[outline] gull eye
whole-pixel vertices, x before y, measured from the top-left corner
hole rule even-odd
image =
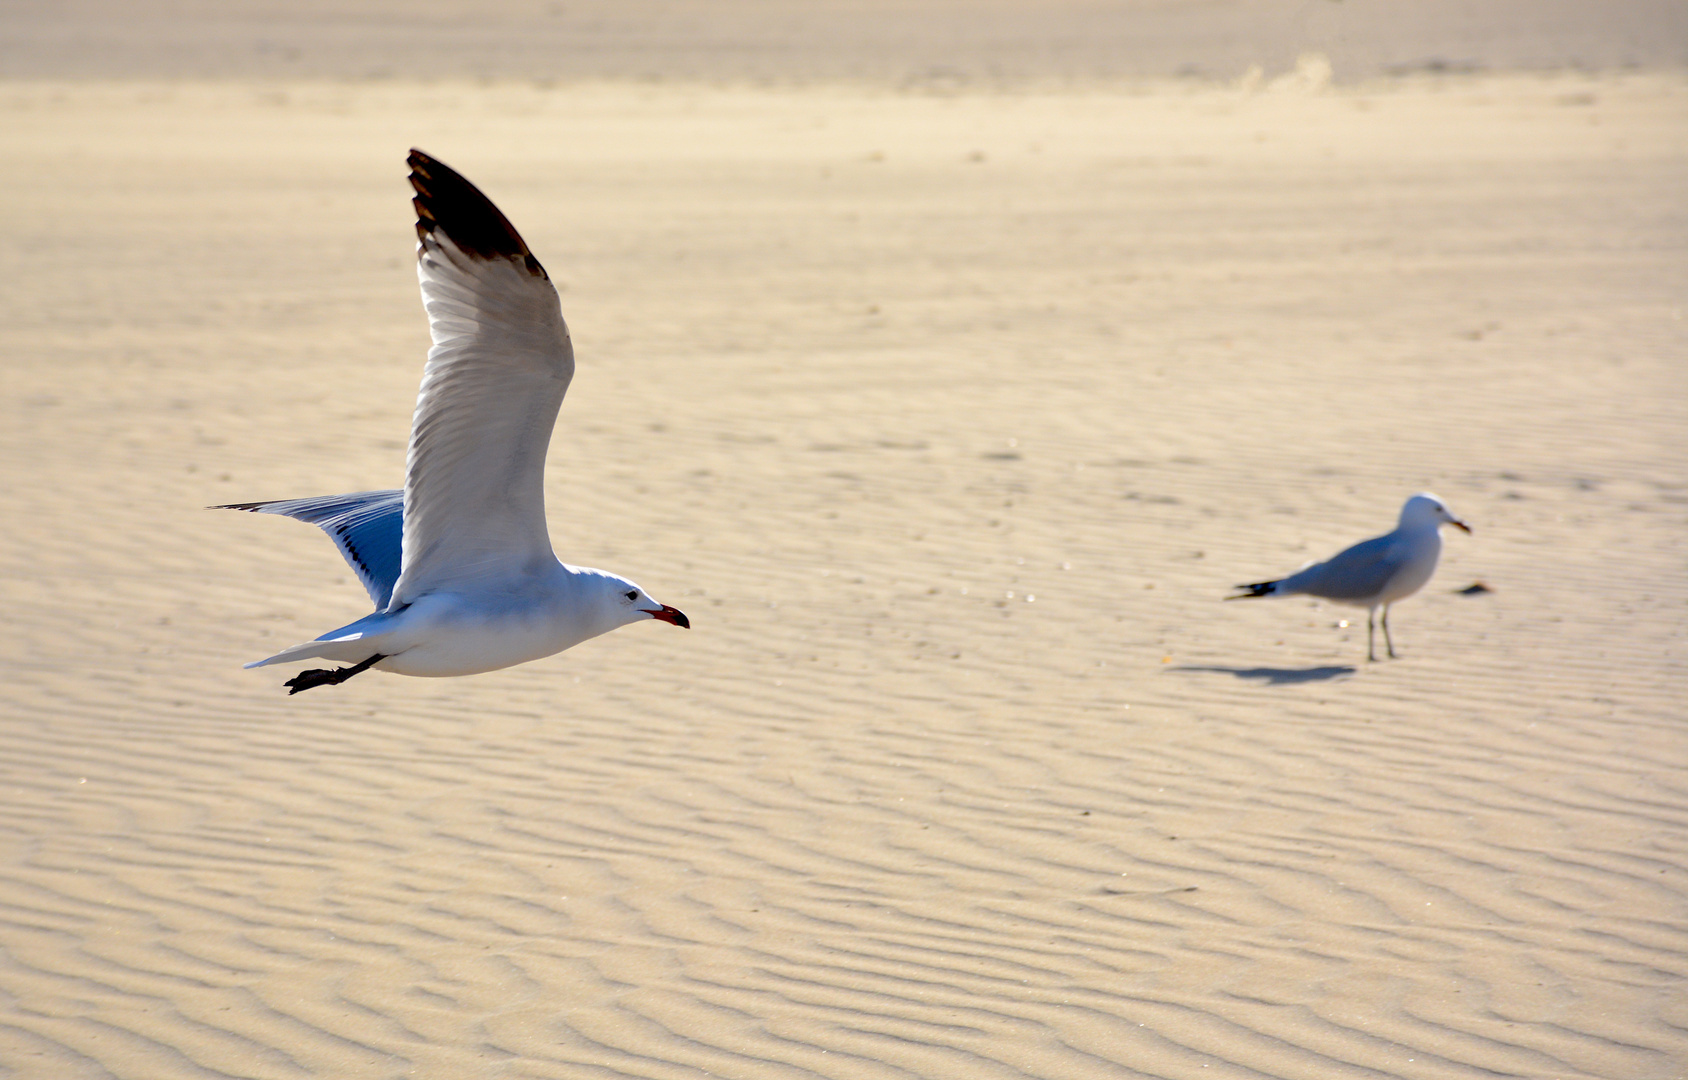
[[[626,598],[629,602],[637,600],[639,594],[637,590],[630,590],[624,594]]]

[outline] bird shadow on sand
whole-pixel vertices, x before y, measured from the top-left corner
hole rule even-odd
[[[1331,680],[1354,675],[1358,670],[1354,667],[1345,665],[1304,668],[1284,668],[1256,667],[1250,668],[1218,666],[1181,665],[1165,669],[1171,671],[1229,674],[1241,679],[1259,679],[1266,685],[1287,685]]]

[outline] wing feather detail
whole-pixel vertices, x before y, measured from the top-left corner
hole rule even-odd
[[[1403,554],[1394,534],[1386,534],[1357,544],[1320,563],[1302,570],[1282,580],[1279,591],[1305,593],[1339,601],[1361,601],[1379,595],[1404,565]]]
[[[551,432],[574,370],[572,346],[556,292],[545,272],[503,214],[467,180],[420,151],[409,156],[417,213],[419,283],[433,339],[416,405],[407,461],[403,530],[403,569],[390,601],[397,607],[425,593],[472,582],[482,585],[514,580],[555,560],[544,516],[543,473]]]
[[[403,492],[397,489],[295,499],[242,503],[213,507],[285,516],[313,524],[327,533],[360,579],[378,611],[387,606],[400,571],[403,504]]]

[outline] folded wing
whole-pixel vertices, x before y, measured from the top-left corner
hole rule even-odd
[[[1304,593],[1338,601],[1357,602],[1379,596],[1404,565],[1402,551],[1393,533],[1359,543],[1335,555],[1328,561],[1311,566],[1282,580],[1278,591]]]
[[[403,568],[390,600],[396,607],[430,591],[513,580],[554,560],[544,517],[543,472],[551,431],[574,370],[572,347],[555,288],[510,222],[479,190],[451,169],[417,150],[409,155],[419,238],[418,273],[433,340],[417,402],[408,456],[403,518]]]

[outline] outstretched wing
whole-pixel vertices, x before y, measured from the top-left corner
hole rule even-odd
[[[379,612],[387,606],[400,573],[403,506],[404,493],[398,489],[296,499],[232,504],[215,507],[286,516],[318,526],[329,535],[363,584]]]
[[[418,274],[433,341],[417,401],[408,455],[403,520],[403,570],[393,591],[392,603],[406,604],[422,593],[467,584],[508,580],[554,559],[544,517],[543,472],[551,431],[574,369],[571,343],[556,292],[547,275],[508,220],[478,189],[445,165],[414,149],[408,159],[418,221]]]

